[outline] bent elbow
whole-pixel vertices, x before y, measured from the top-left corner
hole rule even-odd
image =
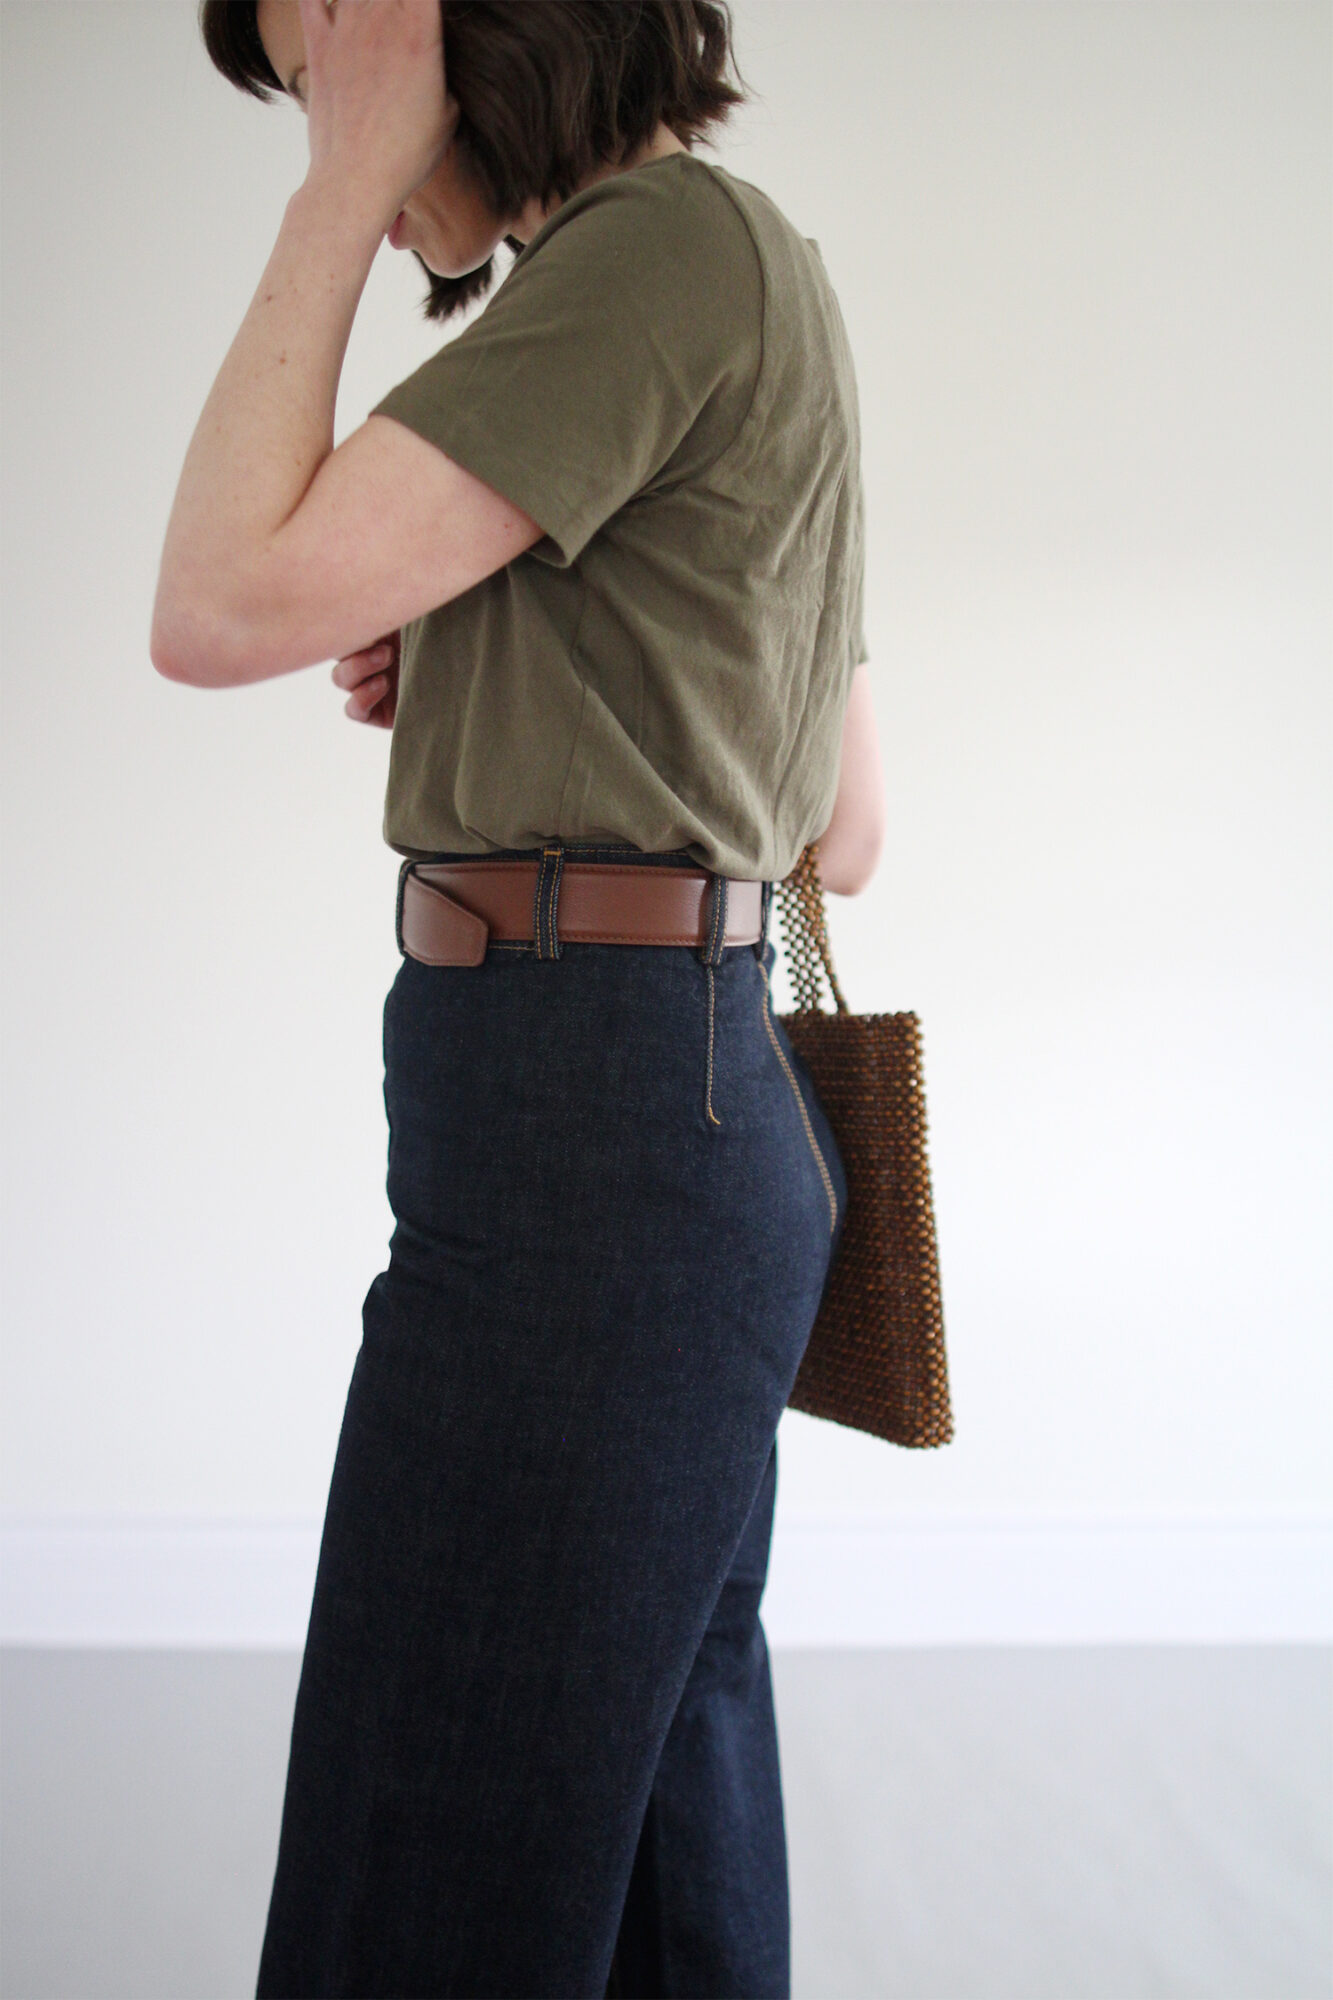
[[[827,876],[821,867],[821,884],[827,890],[844,898],[861,894],[868,886],[875,872],[876,858],[847,857],[839,865],[837,869]]]
[[[201,628],[198,621],[171,617],[155,609],[149,640],[149,658],[158,675],[175,683],[205,688],[232,686],[236,678],[228,652],[219,644],[216,630],[210,634]]]
[[[846,897],[860,894],[868,887],[876,872],[884,844],[885,826],[883,818],[877,816],[874,820],[863,824],[853,834],[845,827],[838,830],[838,837],[830,843],[827,854],[822,846],[818,858],[821,885],[829,892]]]
[[[885,820],[881,817],[877,820],[862,852],[860,869],[858,873],[856,887],[853,892],[858,894],[868,887],[877,872],[883,849],[886,832]]]
[[[213,688],[232,684],[196,656],[174,650],[168,650],[157,644],[150,644],[150,660],[157,673],[163,678],[178,684],[203,688]]]
[[[154,632],[149,641],[149,659],[156,672],[164,679],[183,684],[193,684],[193,675],[183,657],[170,647]]]

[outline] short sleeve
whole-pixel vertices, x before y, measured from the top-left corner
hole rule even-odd
[[[598,182],[567,200],[526,245],[479,316],[376,404],[370,414],[388,415],[422,435],[529,515],[545,532],[531,553],[559,568],[570,565],[607,519],[653,481],[693,433],[718,452],[730,443],[748,412],[762,358],[763,274],[747,223],[704,163],[675,155]]]

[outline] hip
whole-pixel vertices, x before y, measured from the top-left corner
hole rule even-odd
[[[816,1302],[844,1215],[847,1185],[837,1146],[806,1069],[773,1009],[770,981],[776,951],[767,936],[759,946],[726,946],[707,967],[690,946],[566,943],[557,959],[491,947],[477,964],[432,966],[405,955],[384,1004],[384,1089],[389,1128],[389,1199],[396,1219],[395,1256],[430,1281],[432,1271],[531,1270],[534,1288],[577,1282],[629,1258],[665,1274],[688,1263],[712,1268],[720,1293],[742,1284]]]

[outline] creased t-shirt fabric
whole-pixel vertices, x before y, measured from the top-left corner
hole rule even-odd
[[[410,858],[540,845],[544,839],[628,842],[649,853],[684,848],[706,868],[750,879],[782,879],[832,816],[851,672],[867,656],[863,628],[864,518],[857,393],[846,329],[819,251],[759,188],[685,151],[609,176],[567,199],[530,239],[479,316],[373,406],[431,441],[535,520],[543,538],[488,578],[404,628],[383,827],[386,843]]]

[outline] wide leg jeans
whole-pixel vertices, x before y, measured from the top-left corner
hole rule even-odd
[[[405,956],[384,1004],[383,1039],[392,1233],[388,1266],[371,1283],[335,1457],[298,1693],[257,2000],[318,1996],[510,1996],[512,2000],[690,1995],[783,2000],[789,1991],[788,1884],[778,1748],[761,1600],[777,1479],[776,1432],[842,1231],[844,1169],[809,1075],[771,1008],[769,938],[722,949],[710,968],[692,947],[566,943],[556,959],[494,941],[477,967],[428,966]]]

